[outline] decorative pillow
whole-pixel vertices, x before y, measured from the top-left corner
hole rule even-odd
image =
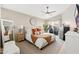
[[[39,32],[37,31],[36,30],[35,35],[39,35]]]
[[[40,35],[41,33],[41,29],[39,28],[37,28],[37,30],[39,33]]]
[[[41,31],[41,29],[39,28],[37,28],[37,31]]]
[[[32,29],[32,34],[36,35],[35,34],[36,31],[37,33],[37,29],[35,28]]]
[[[41,29],[39,28],[33,28],[32,30],[32,34],[37,35],[41,34]]]

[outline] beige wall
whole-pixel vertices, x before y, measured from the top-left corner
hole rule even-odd
[[[0,5],[0,19],[1,17],[1,3]]]
[[[62,15],[63,24],[64,23],[70,25],[71,29],[72,31],[75,26],[76,28],[75,17],[74,15],[75,11],[75,4],[72,4]]]
[[[27,28],[32,27],[29,21],[30,19],[31,18],[35,18],[33,19],[37,20],[37,24],[36,25],[40,26],[41,24],[42,26],[44,21],[38,18],[33,17],[28,15],[17,12],[10,10],[2,8],[1,9],[1,18],[9,20],[13,20],[16,26],[21,27],[19,26],[23,25]],[[35,23],[36,23],[36,22],[35,21]]]
[[[0,19],[1,17],[1,4],[0,6]],[[0,35],[0,48],[1,46],[1,33]],[[0,24],[0,34],[1,32],[1,22]]]
[[[53,25],[58,24],[56,25],[60,25],[60,22],[62,18],[61,19],[61,15],[56,15],[58,16],[52,17],[52,18],[47,20],[48,22],[48,24]]]

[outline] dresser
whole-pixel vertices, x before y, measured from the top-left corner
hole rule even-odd
[[[24,40],[24,33],[19,33],[21,32],[17,33],[17,41],[19,42]]]

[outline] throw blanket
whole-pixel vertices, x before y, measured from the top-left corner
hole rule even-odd
[[[44,36],[40,35],[33,35],[32,33],[31,39],[32,37],[32,41],[35,45],[36,40],[39,38],[44,38],[48,43],[49,45],[51,42],[51,35],[45,35],[47,36],[42,35]]]

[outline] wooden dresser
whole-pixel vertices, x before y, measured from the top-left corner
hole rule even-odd
[[[24,33],[17,33],[17,41],[19,42],[24,40]]]

